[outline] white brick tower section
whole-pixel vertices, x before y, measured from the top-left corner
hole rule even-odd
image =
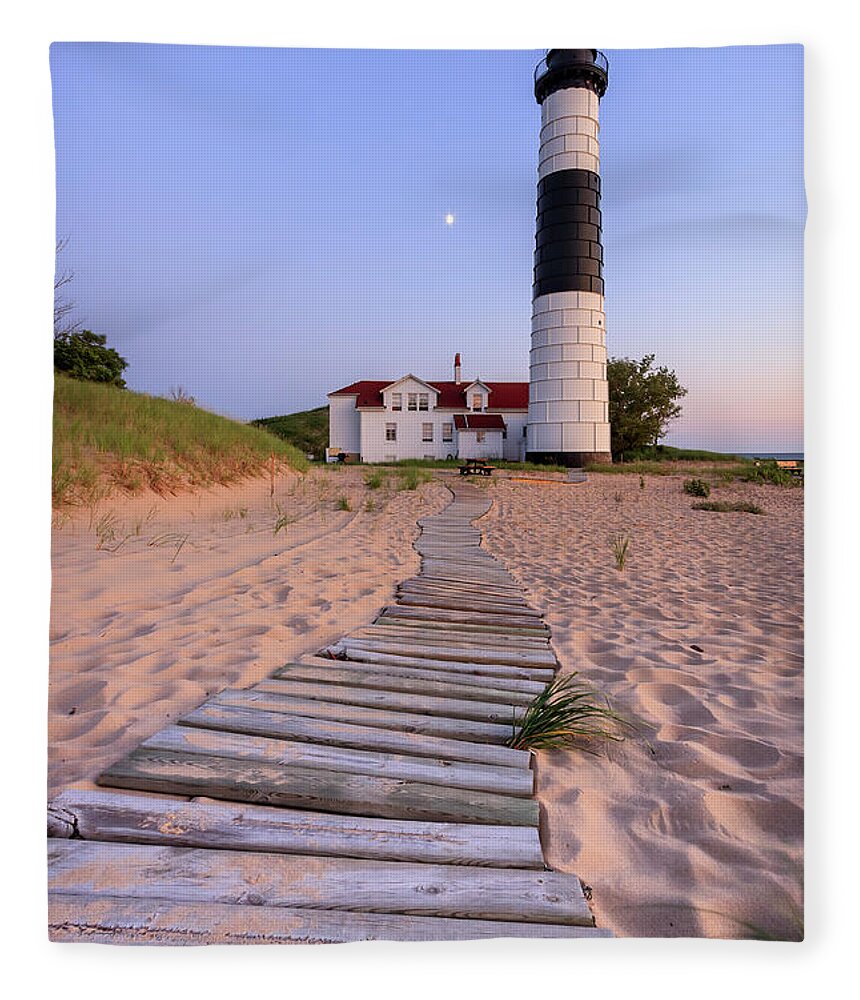
[[[611,462],[602,263],[599,156],[599,101],[607,86],[608,63],[602,53],[592,49],[554,50],[550,50],[535,73],[535,97],[541,105],[541,119],[531,353],[527,451],[528,460],[578,466],[591,462]]]

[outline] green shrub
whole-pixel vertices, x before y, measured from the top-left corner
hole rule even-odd
[[[707,498],[710,494],[710,487],[707,482],[701,479],[684,480],[683,488],[684,492],[689,495],[703,497]]]
[[[802,477],[797,477],[777,465],[775,461],[762,461],[741,472],[740,479],[745,482],[762,483],[784,486],[802,485]]]

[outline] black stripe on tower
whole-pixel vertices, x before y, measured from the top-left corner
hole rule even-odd
[[[578,168],[548,173],[538,183],[536,239],[533,298],[554,292],[585,291],[603,294],[604,288],[602,272],[603,252],[601,240],[602,218],[600,207],[600,176],[594,172]]]

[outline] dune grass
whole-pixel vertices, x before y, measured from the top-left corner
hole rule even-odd
[[[263,428],[297,448],[303,454],[312,454],[319,459],[323,457],[329,442],[329,406],[317,408],[285,415],[262,418],[250,422],[255,426]]]
[[[625,727],[633,728],[631,723],[615,713],[608,704],[601,704],[597,692],[574,673],[564,676],[558,676],[530,703],[518,724],[518,728],[508,742],[510,747],[527,750],[577,748],[595,752],[588,744],[595,742],[622,740]]]
[[[273,453],[277,462],[301,471],[307,468],[307,461],[294,447],[262,429],[236,422],[199,408],[98,383],[77,380],[58,375],[55,379],[52,495],[54,506],[90,502],[117,489],[132,493],[148,488],[161,493],[231,482],[267,471]]]
[[[759,515],[765,514],[764,509],[757,505],[749,502],[743,501],[730,502],[726,501],[705,501],[692,504],[692,509],[696,510],[716,512],[742,512]]]

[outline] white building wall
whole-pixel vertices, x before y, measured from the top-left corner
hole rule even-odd
[[[361,416],[355,405],[357,396],[329,396],[329,446],[333,448],[339,448],[346,453],[359,454],[361,450],[360,430]]]
[[[454,430],[455,441],[447,442],[442,441],[443,423],[453,423],[453,414],[435,410],[413,412],[403,411],[376,410],[361,412],[361,453],[363,461],[372,463],[428,456],[437,459],[445,459],[448,454],[457,455],[456,434]],[[433,424],[433,442],[422,441],[422,426],[425,422]],[[397,438],[396,442],[386,441],[386,423],[397,424]]]
[[[515,461],[521,460],[524,452],[523,428],[528,420],[526,411],[501,414],[508,427],[507,438],[503,440],[501,431],[487,431],[487,446],[492,448],[490,452],[475,452],[478,443],[466,444],[470,451],[468,455],[463,454],[464,439],[476,436],[453,430],[453,441],[443,441],[443,424],[454,424],[455,410],[433,410],[425,412],[379,410],[360,410],[360,450],[363,462],[374,463],[426,457],[443,460],[450,456],[455,458],[474,457],[504,458]],[[397,424],[397,441],[391,442],[386,440],[385,432],[387,423]],[[422,441],[424,423],[433,423],[433,442]]]
[[[503,447],[504,443],[501,430],[488,430],[484,431],[485,439],[482,443],[477,440],[478,436],[476,430],[462,430],[458,432],[459,459],[498,459],[503,457]]]

